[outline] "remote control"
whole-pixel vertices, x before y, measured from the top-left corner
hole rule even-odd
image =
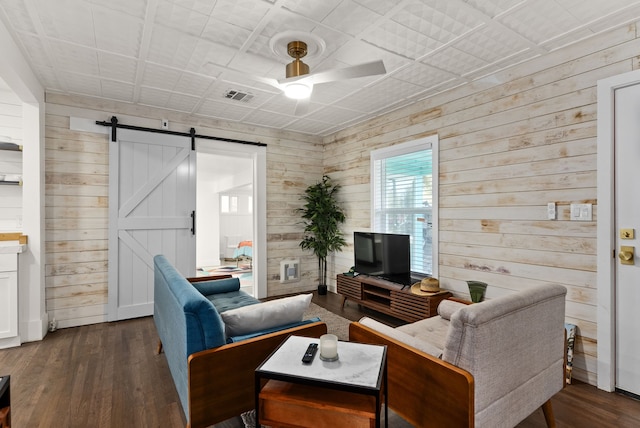
[[[302,362],[306,364],[311,363],[313,360],[318,348],[318,344],[316,343],[311,343],[308,347],[302,359]]]

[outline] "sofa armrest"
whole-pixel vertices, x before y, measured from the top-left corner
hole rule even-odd
[[[431,427],[453,426],[458,427],[474,427],[474,377],[468,372],[359,323],[355,322],[349,325],[349,340],[363,343],[387,345],[389,406],[414,426]]]
[[[231,277],[220,279],[216,278],[207,280],[199,281],[201,280],[194,281],[190,281],[192,284],[202,295],[207,296],[211,295],[236,291],[240,290],[240,282],[238,278]]]
[[[255,408],[255,369],[290,335],[313,337],[319,337],[327,332],[327,324],[320,322],[313,323],[276,332],[192,354],[188,360],[189,398],[189,427],[194,428],[206,427],[238,415]]]

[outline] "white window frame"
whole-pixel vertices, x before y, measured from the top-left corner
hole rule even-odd
[[[423,138],[371,151],[370,156],[370,189],[371,193],[370,204],[370,211],[371,215],[370,224],[373,232],[381,232],[373,229],[375,224],[375,215],[376,189],[377,183],[376,179],[375,162],[379,160],[412,153],[418,151],[431,149],[432,153],[432,262],[432,276],[438,278],[439,259],[438,254],[439,232],[439,159],[438,155],[439,149],[439,136],[435,134]]]

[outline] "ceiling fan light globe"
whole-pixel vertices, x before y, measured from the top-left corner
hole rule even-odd
[[[298,82],[288,83],[284,90],[285,95],[289,98],[296,99],[302,99],[309,98],[311,94],[312,90],[312,86],[305,83]]]

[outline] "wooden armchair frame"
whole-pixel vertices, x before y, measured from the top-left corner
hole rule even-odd
[[[415,426],[426,427],[474,427],[474,380],[472,375],[468,372],[374,330],[355,321],[349,325],[349,340],[364,343],[387,345],[389,407]]]
[[[473,428],[475,424],[474,395],[474,380],[472,374],[440,359],[416,349],[354,321],[349,328],[349,340],[364,343],[387,345],[389,407],[415,426],[424,427],[466,427]],[[547,400],[541,407],[548,427],[552,428],[556,427],[551,401]]]
[[[202,428],[225,420],[255,408],[254,371],[289,335],[294,335],[318,338],[327,332],[327,325],[321,321],[304,325],[203,351],[192,354],[188,357],[189,411],[187,427]]]

